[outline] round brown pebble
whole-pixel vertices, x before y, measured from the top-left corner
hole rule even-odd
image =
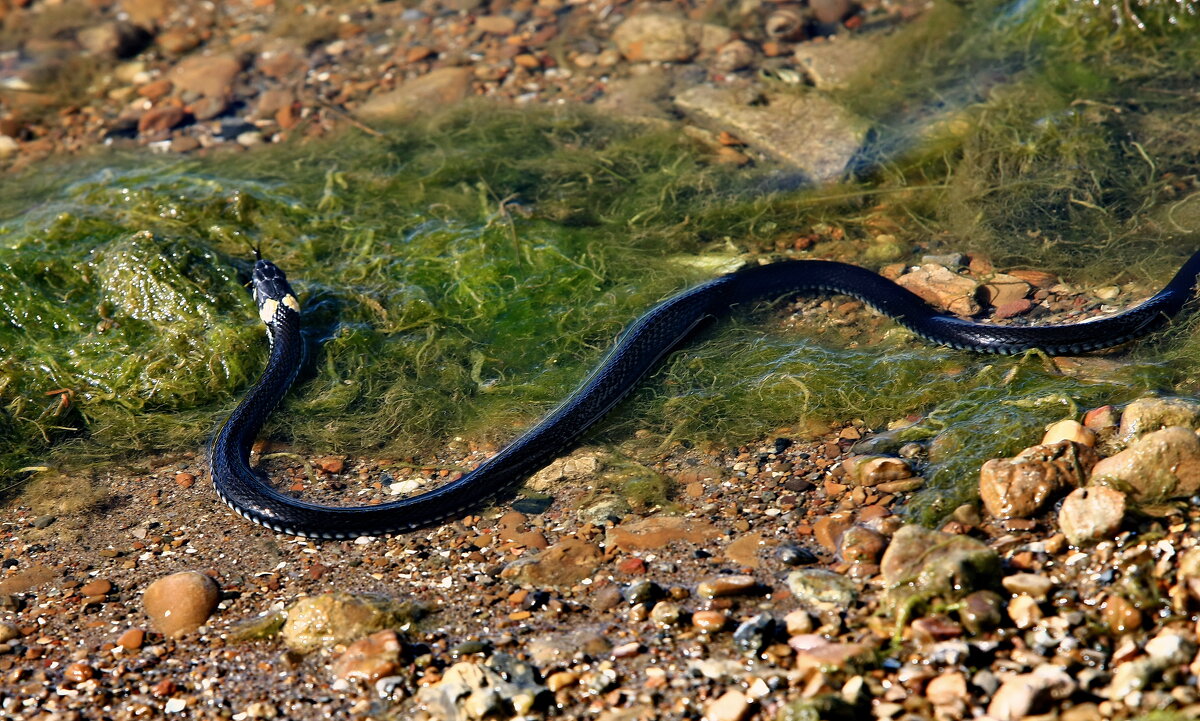
[[[80,683],[92,679],[95,675],[95,671],[89,664],[82,662],[77,662],[67,665],[63,672],[64,679],[73,683]]]
[[[112,583],[105,579],[98,579],[85,584],[80,590],[80,594],[86,597],[103,596],[111,592],[113,587]]]
[[[200,572],[188,571],[169,575],[154,582],[146,589],[143,599],[144,608],[158,630],[167,636],[178,636],[194,630],[203,624],[215,608],[219,599],[218,588],[212,579]]]
[[[196,478],[194,474],[186,472],[181,472],[176,474],[175,481],[178,486],[185,489],[190,488],[194,483]]]
[[[120,636],[117,641],[118,645],[128,650],[136,650],[140,648],[144,641],[144,631],[140,629],[129,629]]]
[[[1136,631],[1141,627],[1142,619],[1141,611],[1134,606],[1130,601],[1119,595],[1111,595],[1102,603],[1100,608],[1103,619],[1113,633],[1121,634]]]
[[[711,578],[701,582],[697,587],[697,591],[700,596],[707,598],[713,598],[721,596],[735,595],[747,592],[757,587],[757,581],[754,577],[745,575],[730,575]]]
[[[692,617],[692,623],[694,627],[703,632],[708,633],[717,632],[724,628],[728,620],[726,614],[718,611],[696,611]]]

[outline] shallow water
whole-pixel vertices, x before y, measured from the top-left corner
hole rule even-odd
[[[266,433],[319,452],[419,453],[456,436],[504,441],[542,415],[584,378],[622,328],[658,300],[747,260],[770,256],[802,235],[816,240],[807,254],[878,266],[886,261],[918,262],[923,252],[971,250],[1007,267],[1050,269],[1082,285],[1131,284],[1118,300],[1126,304],[1152,292],[1197,245],[1200,142],[1195,115],[1197,35],[1174,32],[1196,14],[1193,4],[1138,4],[1141,27],[1122,19],[1117,33],[1093,32],[1113,18],[1078,3],[1005,6],[971,15],[947,5],[902,32],[921,40],[922,56],[901,74],[876,71],[871,102],[843,99],[875,121],[885,153],[858,179],[835,188],[776,192],[778,169],[731,170],[710,162],[708,151],[677,135],[604,121],[584,111],[509,110],[479,105],[377,138],[351,131],[338,140],[197,160],[111,155],[4,182],[0,194],[0,376],[0,471],[11,486],[29,475],[18,468],[115,462],[142,452],[197,448],[262,367],[266,346],[245,283],[254,247],[286,269],[301,296],[313,352],[309,369]],[[595,441],[620,442],[645,429],[655,442],[738,442],[815,421],[862,419],[876,428],[922,418],[901,437],[930,441],[929,486],[911,505],[930,519],[972,495],[980,462],[1036,441],[1042,424],[1149,392],[1194,392],[1199,345],[1185,323],[1118,356],[1116,367],[1065,377],[1034,358],[995,358],[928,347],[897,327],[833,336],[812,325],[784,331],[769,313],[739,312],[675,355],[593,434]]]

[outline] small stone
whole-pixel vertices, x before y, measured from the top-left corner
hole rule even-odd
[[[645,603],[663,596],[663,592],[660,586],[652,581],[646,579],[642,579],[629,584],[622,592],[623,597],[628,604],[633,605],[640,603]]]
[[[1063,501],[1058,514],[1058,521],[1062,532],[1072,545],[1079,546],[1114,538],[1122,525],[1126,512],[1126,494],[1106,486],[1097,485],[1073,490]]]
[[[117,639],[117,645],[127,650],[135,650],[140,649],[144,641],[144,636],[145,632],[141,629],[134,628],[126,631]]]
[[[111,58],[127,58],[137,54],[146,46],[150,36],[143,30],[128,22],[106,22],[81,30],[77,33],[76,38],[81,46],[91,54]]]
[[[1039,601],[1044,601],[1049,591],[1054,585],[1052,580],[1045,575],[1032,573],[1019,573],[1004,577],[1002,583],[1005,589],[1014,594],[1025,594]]]
[[[747,43],[740,40],[735,40],[720,47],[713,61],[713,68],[723,72],[733,72],[748,67],[754,60],[756,51]]]
[[[230,94],[234,82],[242,70],[242,63],[237,57],[227,54],[215,55],[192,55],[181,61],[171,71],[168,76],[178,90],[185,92],[193,92],[199,95],[213,97],[226,96]]]
[[[742,575],[729,575],[711,578],[701,582],[697,587],[697,594],[706,598],[743,594],[751,592],[759,586],[755,577]]]
[[[706,633],[713,633],[722,630],[728,621],[727,615],[719,611],[704,610],[693,613],[692,620],[693,626],[699,630]]]
[[[328,473],[335,474],[339,474],[343,472],[345,468],[345,459],[338,457],[330,456],[321,458],[315,459],[315,464],[322,470]]]
[[[399,603],[383,597],[367,594],[328,593],[297,600],[287,611],[287,617],[281,634],[289,649],[303,654],[322,648],[328,648],[340,643],[349,643],[379,631],[401,626],[420,618],[425,611],[421,605]]]
[[[860,525],[855,525],[847,529],[842,535],[840,547],[840,558],[847,563],[858,563],[873,564],[877,563],[886,546],[887,538],[878,532]]]
[[[20,638],[22,635],[20,630],[13,624],[6,622],[0,622],[0,643],[5,643]]]
[[[871,487],[887,481],[906,479],[914,475],[908,462],[904,459],[888,456],[852,456],[843,461],[842,466],[849,478],[861,485]]]
[[[10,157],[16,153],[20,147],[19,143],[13,138],[5,134],[0,136],[0,159],[5,159]]]
[[[818,561],[818,559],[816,555],[804,548],[792,545],[782,545],[776,552],[776,556],[780,562],[786,565],[791,566],[809,565]]]
[[[406,117],[424,112],[431,108],[447,107],[467,97],[471,92],[472,69],[467,67],[443,67],[406,82],[395,90],[372,97],[357,109],[357,114],[364,118],[373,119]]]
[[[1131,633],[1140,629],[1142,622],[1142,612],[1123,596],[1113,594],[1107,597],[1100,607],[1101,616],[1112,632],[1118,634]]]
[[[933,306],[945,309],[954,314],[964,316],[972,316],[980,313],[981,307],[976,299],[977,287],[975,280],[956,274],[942,265],[932,264],[924,264],[917,270],[901,276],[896,280],[898,284],[914,293]]]
[[[1011,459],[993,459],[984,463],[980,472],[980,495],[989,513],[998,519],[1026,518],[1034,514],[1068,488],[1084,484],[1085,475],[1097,462],[1095,452],[1089,447],[1065,440],[1054,444],[1034,446],[1026,449]]]
[[[599,549],[594,545],[575,538],[567,537],[537,553],[525,555],[505,567],[500,576],[504,578],[535,586],[569,586],[591,576],[603,560]]]
[[[168,636],[179,636],[194,630],[204,624],[215,608],[219,599],[219,590],[215,582],[208,576],[194,571],[186,571],[160,578],[148,587],[143,596],[143,603],[146,613],[160,632]]]
[[[1115,408],[1110,405],[1107,405],[1087,411],[1084,416],[1083,426],[1097,432],[1110,430],[1116,428],[1119,423],[1119,418]]]
[[[696,54],[698,47],[689,30],[689,22],[684,18],[660,13],[643,13],[624,20],[612,33],[611,37],[621,54],[632,62],[648,62],[652,61],[675,62],[687,61]]]
[[[749,713],[753,702],[742,692],[735,690],[730,690],[706,706],[705,717],[708,721],[743,721]]]
[[[1034,303],[1027,299],[1022,298],[1011,302],[1001,304],[996,306],[992,316],[996,319],[1006,319],[1015,317],[1023,314],[1029,311],[1034,307]]]
[[[682,609],[678,604],[668,601],[660,601],[654,605],[650,612],[649,617],[652,621],[661,626],[671,626],[677,623],[682,613]]]
[[[805,569],[791,572],[787,575],[787,583],[797,602],[807,611],[823,617],[841,613],[851,608],[857,595],[857,591],[854,582],[842,575],[823,569]]]
[[[996,307],[1024,299],[1031,289],[1029,284],[1020,278],[1006,274],[998,273],[992,275],[988,281],[983,285],[983,292],[987,302]]]
[[[937,599],[956,600],[974,592],[993,585],[1000,576],[1000,559],[996,551],[980,541],[963,535],[941,533],[915,525],[906,525],[894,534],[880,562],[880,569],[887,592],[885,602],[894,612],[902,608],[912,612],[905,605],[915,599],[921,604]]]
[[[400,642],[395,630],[387,629],[353,642],[333,664],[333,672],[335,677],[343,679],[356,679],[371,683],[383,677],[394,674],[399,667]]]
[[[1200,440],[1191,428],[1182,426],[1172,426],[1138,436],[1126,449],[1095,464],[1091,470],[1091,481],[1108,482],[1115,486],[1128,489],[1129,496],[1135,500],[1151,502],[1192,495],[1200,491]]]
[[[1172,426],[1181,426],[1193,430],[1200,429],[1200,402],[1181,398],[1156,398],[1137,399],[1128,404],[1121,413],[1119,433],[1122,439],[1129,440]]]
[[[1041,710],[1047,706],[1050,701],[1068,698],[1076,691],[1076,683],[1061,667],[1045,664],[1038,667],[1031,673],[1019,674],[1006,680],[994,694],[987,708],[987,715],[1001,721],[1017,721]]]
[[[152,108],[144,113],[138,121],[138,132],[142,134],[152,134],[165,132],[183,123],[187,116],[186,111],[180,107],[170,104],[163,104]]]
[[[1054,423],[1047,428],[1040,445],[1051,445],[1064,440],[1071,441],[1090,447],[1094,447],[1096,440],[1095,432],[1076,421],[1068,419]]]
[[[1017,628],[1022,629],[1030,628],[1043,618],[1042,612],[1036,600],[1026,594],[1021,594],[1014,597],[1008,604],[1008,614]]]
[[[516,30],[517,22],[509,17],[501,15],[487,15],[478,17],[475,19],[475,26],[482,31],[494,34],[503,35],[510,35]]]
[[[579,677],[577,673],[569,671],[560,671],[550,675],[546,680],[546,686],[552,692],[556,692],[561,689],[573,685],[578,681]]]
[[[70,664],[64,668],[63,675],[66,680],[73,683],[81,683],[95,677],[95,668],[82,661]]]
[[[167,53],[175,55],[181,55],[198,46],[201,41],[200,35],[185,28],[170,28],[155,36],[155,43]]]
[[[926,687],[925,695],[928,700],[936,706],[948,706],[969,700],[969,696],[966,677],[961,673],[955,672],[941,674],[930,680]]]
[[[802,609],[797,609],[788,613],[784,618],[784,622],[788,633],[793,636],[811,633],[814,628],[813,620],[810,614],[806,611]]]
[[[960,625],[941,615],[921,617],[913,621],[910,627],[914,638],[921,646],[927,646],[963,636],[963,629]]]
[[[995,628],[1001,623],[1003,603],[999,595],[991,591],[977,591],[965,597],[958,610],[959,617],[962,624],[970,633],[977,634]]]
[[[854,0],[809,0],[809,6],[818,22],[832,25],[843,21],[856,11],[857,6]]]
[[[185,489],[190,488],[194,483],[196,478],[194,474],[186,472],[181,472],[176,474],[175,481],[178,486]]]
[[[113,585],[111,582],[105,579],[97,579],[86,584],[79,589],[80,594],[85,597],[98,596],[104,596],[112,591]]]
[[[44,515],[35,518],[32,524],[34,528],[40,529],[44,529],[55,522],[57,520],[55,516],[51,515]]]
[[[735,645],[746,654],[756,655],[768,645],[775,630],[776,625],[774,619],[766,614],[758,614],[740,624],[734,631],[733,638]]]

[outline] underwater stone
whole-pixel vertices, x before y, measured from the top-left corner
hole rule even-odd
[[[900,276],[895,282],[914,293],[931,305],[961,316],[972,316],[980,313],[981,307],[976,297],[978,290],[976,281],[953,272],[942,265],[929,263],[920,266],[917,270]]]
[[[424,608],[418,605],[399,603],[380,596],[364,594],[328,593],[317,596],[300,599],[288,609],[282,633],[286,645],[292,650],[304,653],[342,643],[349,643],[372,633],[392,627],[401,627],[424,615]]]
[[[203,625],[215,608],[219,599],[219,590],[215,582],[208,576],[194,571],[186,571],[160,578],[148,586],[143,597],[144,609],[158,630],[168,636],[177,636],[185,634]]]
[[[817,183],[835,182],[844,176],[863,144],[868,128],[867,123],[824,96],[814,93],[801,96],[780,94],[759,95],[701,85],[687,89],[675,97],[675,104],[686,113],[727,131],[753,147],[797,167]]]
[[[787,584],[801,607],[823,618],[849,609],[857,596],[857,590],[854,582],[838,573],[822,569],[806,569],[789,573],[787,577]]]
[[[572,538],[566,538],[533,556],[523,557],[511,563],[502,571],[501,576],[514,582],[539,586],[562,586],[571,585],[591,575],[599,565],[602,559],[599,549],[594,545]]]
[[[739,625],[733,635],[734,644],[745,653],[751,655],[755,655],[768,645],[776,629],[776,621],[768,614],[758,614]]]
[[[799,43],[793,56],[797,64],[803,68],[815,87],[822,90],[849,88],[854,79],[866,79],[863,72],[878,63],[881,53],[880,37],[871,35],[836,35],[826,41]]]
[[[461,101],[469,95],[472,81],[472,70],[468,67],[446,67],[436,69],[427,74],[406,82],[397,89],[372,97],[357,109],[357,114],[368,119],[399,118],[428,112],[432,109],[442,109]]]
[[[337,678],[346,679],[360,679],[370,683],[394,673],[398,669],[401,646],[396,632],[388,628],[354,642],[332,664],[333,675]]]

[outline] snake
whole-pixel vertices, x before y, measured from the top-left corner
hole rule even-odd
[[[1119,345],[1147,334],[1178,313],[1196,289],[1200,262],[1199,251],[1190,257],[1162,290],[1136,306],[1115,314],[1071,323],[1029,326],[982,323],[942,313],[910,290],[865,268],[831,260],[793,259],[755,265],[714,278],[657,304],[627,327],[591,374],[550,413],[490,458],[457,479],[421,494],[377,505],[331,506],[307,502],[276,491],[262,471],[249,465],[251,448],[266,420],[295,381],[305,353],[301,330],[301,304],[282,270],[268,259],[257,258],[252,271],[252,292],[271,347],[266,368],[215,433],[207,455],[217,495],[242,517],[280,533],[323,539],[345,539],[403,533],[443,523],[467,512],[521,481],[570,449],[583,433],[626,396],[647,373],[705,322],[739,304],[803,293],[831,293],[854,297],[933,344],[983,353],[1016,354],[1035,349],[1051,355],[1077,354]]]

